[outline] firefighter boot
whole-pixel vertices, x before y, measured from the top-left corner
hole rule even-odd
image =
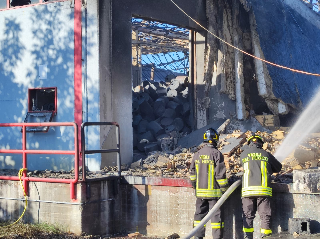
[[[272,234],[272,230],[270,229],[261,229],[261,238],[267,238]]]
[[[266,234],[262,233],[261,236],[261,238],[267,238],[272,235],[270,234]]]
[[[244,239],[253,239],[253,232],[244,232]]]

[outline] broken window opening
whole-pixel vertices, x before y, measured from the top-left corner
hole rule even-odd
[[[57,87],[52,87],[50,88],[36,88],[28,90],[28,111],[25,118],[24,123],[35,123],[52,122],[53,116],[57,114]],[[26,130],[28,132],[48,132],[49,128],[47,125],[43,127],[27,127]]]
[[[190,110],[189,93],[188,89],[189,59],[189,47],[190,43],[189,36],[189,30],[181,27],[155,21],[146,20],[132,17],[132,111],[133,143],[133,152],[142,158],[152,151],[172,150],[177,142],[175,138],[178,134],[183,133],[187,134],[191,132],[191,125],[189,120]],[[133,161],[136,162],[135,155]]]
[[[12,0],[10,6],[14,7],[18,6],[22,6],[31,4],[31,0]]]
[[[308,7],[319,14],[320,12],[319,13],[320,7],[320,0],[300,0],[302,1],[306,4],[307,4]]]
[[[57,93],[57,88],[55,87],[53,88],[43,88],[29,89],[28,100],[28,112],[50,111],[51,112],[57,113],[57,99],[56,101]]]
[[[30,5],[41,4],[49,2],[62,1],[69,1],[67,0],[7,0],[2,0],[0,3],[0,9],[7,9],[17,7],[27,6]]]
[[[138,18],[132,18],[132,69],[133,87],[138,86],[142,81],[149,80],[158,82],[167,80],[168,81],[180,75],[188,75],[189,69],[189,30],[180,27],[154,21],[150,21]]]

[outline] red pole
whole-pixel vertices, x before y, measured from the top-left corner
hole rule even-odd
[[[22,130],[22,141],[23,161],[23,168],[26,169],[27,169],[27,164],[26,145],[26,127],[27,126],[23,125]],[[23,174],[23,183],[25,194],[28,195],[28,186],[26,178],[27,174],[26,170],[24,170],[22,176]]]
[[[81,134],[82,114],[82,26],[81,17],[82,19],[81,12],[81,0],[74,0],[74,102],[75,100],[74,107],[75,107],[74,116],[75,122],[78,126],[78,145],[81,149],[81,137],[80,132]],[[81,166],[81,158],[79,154],[79,160]],[[79,153],[80,155],[80,150]]]
[[[79,139],[77,139],[76,135],[80,135],[78,133],[81,133],[81,128],[80,128],[79,132],[78,132],[77,125],[74,126],[75,134],[75,147],[74,149],[76,153],[75,154],[75,169],[74,171],[75,175],[75,179],[70,184],[71,189],[70,190],[70,194],[71,199],[76,199],[75,190],[75,188],[79,178],[79,158],[81,161],[81,158],[79,156],[79,152],[81,152],[82,151],[78,149],[77,140],[79,141]],[[81,123],[80,126],[81,127]]]

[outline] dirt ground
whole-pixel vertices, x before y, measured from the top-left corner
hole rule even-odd
[[[69,233],[65,233],[54,227],[49,225],[43,224],[39,225],[18,223],[13,225],[8,226],[8,223],[0,223],[0,238],[3,239],[111,239],[130,238],[153,239],[151,238],[173,239],[180,238],[178,234],[175,233],[166,237],[149,237],[141,234],[137,232],[128,234],[116,235],[111,236],[95,235],[76,235]],[[267,238],[270,239],[274,239],[278,238],[287,239],[295,238],[302,239],[320,239],[320,234],[313,234],[309,235],[303,234],[300,235],[296,233],[293,235],[288,234],[286,231],[282,233],[273,235]]]

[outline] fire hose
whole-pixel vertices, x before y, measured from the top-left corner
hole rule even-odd
[[[188,239],[190,238],[201,228],[210,220],[214,212],[221,207],[221,206],[232,193],[240,184],[241,186],[241,180],[238,180],[229,187],[228,189],[217,202],[208,213],[201,221],[196,227],[194,227],[192,231],[184,237],[182,238],[184,239]]]
[[[6,226],[2,226],[5,227],[9,227],[15,224],[23,217],[25,212],[26,212],[27,206],[28,204],[27,195],[25,191],[24,186],[23,186],[21,178],[22,176],[23,171],[27,170],[27,168],[22,168],[20,169],[18,174],[21,186],[23,190],[23,192],[25,199],[25,206],[23,212],[19,218],[14,222]]]

